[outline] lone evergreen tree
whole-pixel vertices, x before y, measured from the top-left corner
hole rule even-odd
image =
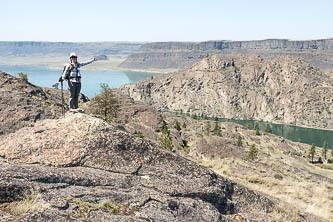
[[[268,133],[272,133],[272,130],[270,125],[268,124],[267,124],[264,131]]]
[[[176,120],[175,121],[174,126],[177,131],[180,131],[181,129],[180,123]]]
[[[23,73],[24,72],[19,72],[18,74],[21,79],[25,82],[28,82],[28,78],[27,74]]]
[[[205,129],[208,136],[210,134],[211,126],[210,121],[207,121],[205,125]]]
[[[247,159],[250,160],[255,160],[257,157],[258,151],[255,146],[256,145],[252,144],[249,149],[247,155]]]
[[[163,128],[162,132],[159,138],[159,145],[163,148],[171,151],[173,147],[172,142],[172,138],[170,136],[170,131],[167,126],[166,124]]]
[[[328,142],[326,141],[324,141],[323,146],[322,152],[322,156],[324,159],[325,161],[327,158],[328,146]]]
[[[308,154],[308,158],[311,159],[311,163],[313,163],[313,161],[315,154],[315,146],[313,143],[310,149]]]
[[[237,140],[237,146],[240,147],[242,146],[242,138],[239,134]]]
[[[222,136],[221,129],[221,128],[218,122],[215,122],[215,126],[213,131],[215,135],[220,136]]]
[[[118,104],[117,106],[118,101],[116,100],[114,95],[112,91],[109,87],[108,84],[102,83],[100,85],[101,89],[101,92],[92,99],[91,104],[89,107],[89,112],[101,118],[106,121],[111,121],[116,117],[118,110]]]
[[[253,129],[253,125],[251,123],[247,123],[246,126],[247,129],[252,130]]]
[[[257,122],[255,125],[256,135],[260,135],[259,125]]]

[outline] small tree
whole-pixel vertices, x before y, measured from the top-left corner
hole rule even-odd
[[[247,154],[247,158],[248,160],[252,160],[252,161],[256,159],[258,154],[258,150],[256,148],[254,144],[252,144],[249,149]]]
[[[170,136],[170,131],[167,126],[166,124],[163,128],[162,132],[159,138],[159,145],[163,148],[171,151],[173,147],[172,142],[172,138]]]
[[[324,141],[323,146],[322,152],[322,156],[324,159],[325,161],[327,159],[328,145],[327,141]]]
[[[197,120],[198,118],[199,117],[195,114],[193,114],[192,113],[191,118]]]
[[[137,137],[142,138],[144,138],[144,136],[141,131],[137,131],[136,133]]]
[[[25,82],[28,82],[28,79],[27,74],[23,73],[24,72],[19,72],[18,74],[21,79]]]
[[[272,133],[272,130],[270,125],[268,124],[267,124],[264,130],[264,131],[268,133]]]
[[[176,120],[175,119],[174,128],[178,131],[182,130],[181,129],[180,123]]]
[[[205,124],[205,130],[208,136],[210,134],[211,126],[210,121],[207,121]]]
[[[311,163],[313,163],[313,161],[315,154],[315,146],[313,143],[310,149],[307,157],[310,159],[311,159]]]
[[[252,130],[253,129],[253,125],[251,123],[247,123],[246,126],[247,129]]]
[[[111,121],[117,116],[118,108],[118,102],[115,97],[112,91],[107,84],[103,83],[100,84],[101,90],[101,92],[92,99],[91,104],[89,107],[89,112],[101,118],[106,121]]]
[[[58,89],[59,83],[56,83],[51,86],[55,89]]]
[[[256,135],[260,135],[259,125],[257,122],[255,125]]]
[[[237,146],[240,147],[242,146],[242,138],[239,134],[237,140]]]
[[[220,136],[222,136],[221,129],[221,128],[218,122],[215,122],[215,126],[213,131],[215,135]]]
[[[182,127],[185,128],[187,127],[186,122],[184,120]]]

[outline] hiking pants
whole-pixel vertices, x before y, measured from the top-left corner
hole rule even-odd
[[[68,89],[70,94],[69,101],[69,105],[70,109],[77,109],[78,107],[78,100],[81,88],[81,82],[76,82],[68,81]]]

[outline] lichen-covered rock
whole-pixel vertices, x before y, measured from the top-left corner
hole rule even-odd
[[[270,212],[275,211],[275,201],[221,177],[211,171],[173,153],[161,149],[149,142],[119,129],[99,119],[80,113],[67,113],[65,118],[50,120],[43,120],[36,123],[34,127],[25,127],[15,132],[1,137],[0,144],[0,182],[0,215],[4,218],[13,218],[20,221],[28,220],[41,221],[49,220],[58,221],[73,221],[77,220],[102,221],[230,221],[238,213],[244,213],[250,217],[270,220]]]
[[[16,78],[6,73],[0,71],[0,135],[13,132],[25,126],[33,126],[36,121],[43,119],[51,119],[59,117],[62,115],[62,103],[60,90],[39,87],[34,85],[19,78]],[[64,90],[64,102],[65,108],[67,111],[68,92]],[[85,102],[89,99],[81,94],[80,102]]]

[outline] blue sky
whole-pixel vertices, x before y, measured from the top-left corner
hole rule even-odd
[[[218,40],[249,40],[275,38],[283,38],[297,40],[302,40],[328,38],[333,38],[333,0],[281,0],[277,1],[263,0],[182,0],[166,0],[162,1],[156,0],[88,0],[57,0],[51,1],[43,0],[0,0],[0,26],[1,30],[0,41],[144,41],[195,41]]]

